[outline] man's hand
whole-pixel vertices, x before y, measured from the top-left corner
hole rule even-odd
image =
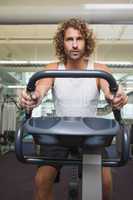
[[[21,94],[21,96],[19,100],[19,104],[21,108],[23,108],[27,110],[31,110],[40,104],[42,100],[42,97],[39,91],[36,90],[35,92],[31,93],[28,94],[24,89]]]
[[[107,100],[111,105],[114,109],[118,109],[122,108],[126,103],[127,105],[128,99],[128,97],[124,92],[122,88],[122,87],[119,86],[118,90],[115,96],[114,96],[109,92],[105,94],[105,96]]]

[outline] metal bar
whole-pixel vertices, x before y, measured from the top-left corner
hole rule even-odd
[[[36,81],[41,79],[44,78],[52,77],[65,78],[102,78],[108,81],[110,87],[110,91],[114,93],[117,91],[118,87],[117,83],[112,75],[102,70],[64,70],[51,70],[43,71],[45,70],[41,71],[40,71],[32,75],[32,76],[29,81],[27,85],[27,91],[29,92],[33,92],[35,89],[35,85]]]
[[[102,200],[102,176],[101,159],[101,155],[96,154],[92,155],[85,154],[84,156],[83,154],[83,168],[82,191],[82,200]]]

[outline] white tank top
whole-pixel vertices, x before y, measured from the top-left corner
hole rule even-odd
[[[64,116],[69,117],[67,116],[74,117],[92,117],[96,116],[97,107],[99,95],[99,91],[97,87],[96,80],[96,78],[56,78],[54,82],[53,89],[52,89],[54,104],[57,116]],[[87,69],[91,70],[95,69],[93,64],[88,64]],[[63,64],[59,64],[58,69],[65,70],[65,66]]]

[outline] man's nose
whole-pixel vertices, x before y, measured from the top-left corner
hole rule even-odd
[[[77,48],[78,45],[77,40],[73,40],[72,46],[74,47],[72,48]]]

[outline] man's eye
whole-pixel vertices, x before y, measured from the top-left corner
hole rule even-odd
[[[83,40],[83,38],[82,37],[78,37],[77,40]]]
[[[67,38],[67,41],[72,41],[74,39],[70,38]]]

